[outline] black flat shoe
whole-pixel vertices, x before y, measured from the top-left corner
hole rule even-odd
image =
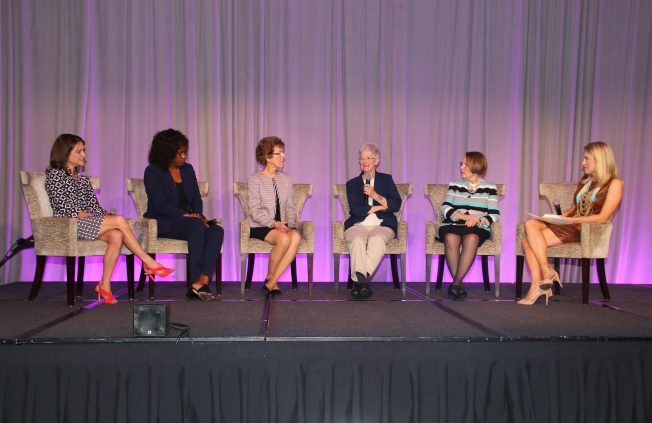
[[[449,287],[447,292],[450,299],[454,301],[459,301],[464,299],[467,297],[467,293],[464,288],[460,285],[451,284]]]
[[[351,291],[351,295],[356,299],[359,299],[359,294],[360,284],[354,281],[353,284]]]
[[[200,299],[195,290],[191,288],[187,290],[186,297],[192,300],[200,300]]]
[[[270,292],[271,295],[274,296],[281,295],[282,293],[283,292],[279,289],[272,289]]]
[[[198,292],[207,294],[208,295],[209,295],[211,300],[213,300],[215,297],[210,289],[208,285],[204,285],[198,290],[197,290]]]
[[[213,297],[211,293],[202,292],[201,290],[197,290],[191,287],[187,292],[186,296],[190,299],[193,300],[209,301],[213,299]]]
[[[372,294],[369,284],[365,282],[366,283],[361,283],[358,292],[358,299],[362,299],[370,297]]]

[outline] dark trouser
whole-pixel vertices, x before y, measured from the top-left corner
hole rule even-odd
[[[174,239],[187,240],[189,253],[187,259],[189,263],[190,273],[190,283],[196,282],[202,272],[210,278],[215,269],[217,257],[221,249],[224,236],[224,231],[222,227],[217,225],[213,225],[206,228],[203,222],[199,218],[179,217],[174,222],[168,232],[163,234],[159,234],[159,236]]]

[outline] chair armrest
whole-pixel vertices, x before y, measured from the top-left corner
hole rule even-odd
[[[247,219],[240,220],[240,253],[248,253],[250,234],[250,226]]]
[[[332,224],[332,239],[335,240],[343,240],[344,238],[344,222],[340,221],[333,221]]]
[[[298,252],[302,253],[313,254],[314,252],[314,241],[315,237],[314,230],[314,221],[305,221],[303,222],[297,222],[298,224],[296,229],[300,231],[301,235],[301,241]]]
[[[526,237],[526,235],[524,227],[524,222],[520,222],[517,224],[516,231],[516,237],[515,254],[519,256],[524,256],[524,253],[523,248],[520,241]]]
[[[134,225],[138,233],[138,239],[141,246],[146,252],[151,253],[157,253],[155,246],[158,238],[157,231],[157,223],[156,219],[143,218],[135,221]]]
[[[583,258],[607,258],[609,251],[610,237],[612,230],[612,225],[610,221],[606,223],[582,223],[581,228],[580,239],[582,255]]]
[[[426,231],[426,244],[430,244],[436,241],[435,240],[435,239],[438,235],[438,231],[440,226],[440,222],[438,221],[428,221],[427,220],[425,229]]]
[[[501,245],[500,244],[502,240],[502,224],[499,222],[495,222],[490,225],[490,240],[499,245]]]
[[[407,243],[407,222],[405,221],[399,221],[398,224],[397,232],[396,237],[399,242],[403,243]]]
[[[311,245],[314,245],[314,221],[302,221],[297,223],[297,230],[299,230],[301,234],[302,239]]]
[[[75,256],[77,253],[77,222],[75,218],[67,217],[50,217],[31,218],[31,223],[33,231],[35,244],[35,251],[36,255],[51,256]]]

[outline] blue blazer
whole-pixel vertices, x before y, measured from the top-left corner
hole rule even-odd
[[[377,218],[382,219],[381,226],[388,227],[397,233],[398,222],[394,213],[400,210],[402,201],[400,195],[391,175],[378,172],[375,173],[374,190],[380,195],[386,198],[388,207],[387,211],[382,211],[376,212]],[[345,230],[357,223],[364,221],[371,207],[365,200],[364,189],[364,184],[361,175],[346,182],[346,189],[350,210],[350,216],[345,222]],[[381,205],[374,200],[373,205]]]
[[[150,165],[145,169],[144,176],[144,183],[148,199],[148,206],[144,217],[148,218],[152,218],[157,220],[159,234],[165,234],[170,230],[174,220],[179,217],[188,212],[180,208],[178,192],[171,174],[167,169],[163,169],[156,165]],[[203,214],[203,205],[196,176],[192,165],[185,163],[180,169],[182,184],[193,213]]]

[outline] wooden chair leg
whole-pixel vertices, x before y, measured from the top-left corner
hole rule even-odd
[[[125,258],[126,262],[127,271],[128,291],[128,299],[133,302],[134,298],[134,276],[135,260],[133,254],[127,254]]]
[[[347,289],[351,289],[353,285],[352,274],[352,272],[350,262],[350,256],[349,258],[348,276],[347,281]]]
[[[339,276],[340,258],[340,254],[334,253],[333,256],[333,274],[334,290],[336,294],[339,292]]]
[[[240,276],[241,291],[241,295],[244,295],[246,285],[245,281],[246,281],[245,275],[247,263],[247,254],[245,253],[241,253],[240,264],[241,269]]]
[[[215,275],[216,279],[216,294],[217,296],[221,296],[222,292],[222,253],[221,251],[218,255],[216,263]]]
[[[189,255],[186,255],[186,289],[189,289],[193,282],[195,281],[191,280],[191,268],[189,259]]]
[[[75,290],[74,284],[75,280],[75,262],[76,257],[72,257],[68,256],[70,257],[66,257],[66,262],[67,284],[67,303],[70,308],[74,305],[75,297],[74,298]]]
[[[255,253],[250,253],[248,254],[247,263],[247,270],[245,289],[250,289],[251,287],[254,268],[255,260]]]
[[[296,260],[296,255],[295,258],[291,263],[291,271],[292,285],[292,289],[296,290],[298,287],[297,269]]]
[[[46,256],[39,255],[35,257],[37,258],[34,279],[32,285],[28,298],[29,301],[33,301],[35,299],[39,292],[43,277],[46,260]]]
[[[590,267],[590,259],[581,258],[582,280],[582,304],[588,304],[589,294],[589,289]]]
[[[436,290],[440,290],[442,285],[444,269],[445,265],[445,256],[443,255],[439,255],[438,261],[437,280],[435,288]]]
[[[482,257],[481,255],[482,269],[484,288],[485,292],[489,292],[490,290],[489,274],[488,267],[488,256],[484,255]]]
[[[145,278],[144,268],[141,263],[141,268],[140,272],[139,281],[138,285],[136,289],[137,292],[143,292],[144,290],[145,281],[146,277]],[[154,259],[156,259],[156,254],[152,253],[148,254]]]
[[[398,272],[398,255],[396,254],[390,254],[391,263],[392,277],[395,291],[396,290],[401,290],[400,283]]]
[[[307,257],[308,277],[308,291],[309,295],[312,295],[313,281],[313,253],[307,253]]]
[[[406,295],[406,256],[405,252],[400,254],[401,266],[401,291],[403,296],[405,297]]]
[[[604,301],[610,301],[611,298],[607,284],[606,278],[605,267],[605,258],[597,258],[596,261],[596,265],[600,286]]]
[[[427,297],[430,293],[430,284],[431,270],[431,266],[432,254],[426,254],[426,281],[425,293]]]
[[[515,293],[515,298],[520,299],[522,295],[523,272],[524,268],[524,263],[525,257],[517,254],[516,259],[516,270]]]
[[[495,296],[497,299],[500,295],[500,254],[496,254],[495,256],[494,254],[494,284]]]
[[[555,271],[559,274],[560,274],[560,258],[554,258],[553,261],[553,266]],[[557,283],[553,284],[553,291],[554,295],[560,295],[560,287]]]
[[[77,274],[76,297],[81,298],[83,294],[84,273],[85,269],[85,257],[80,255],[77,259]]]
[[[154,300],[155,298],[155,282],[150,278],[149,277],[148,291],[148,295],[150,300]],[[149,254],[153,257],[151,258],[155,258],[155,255]]]

